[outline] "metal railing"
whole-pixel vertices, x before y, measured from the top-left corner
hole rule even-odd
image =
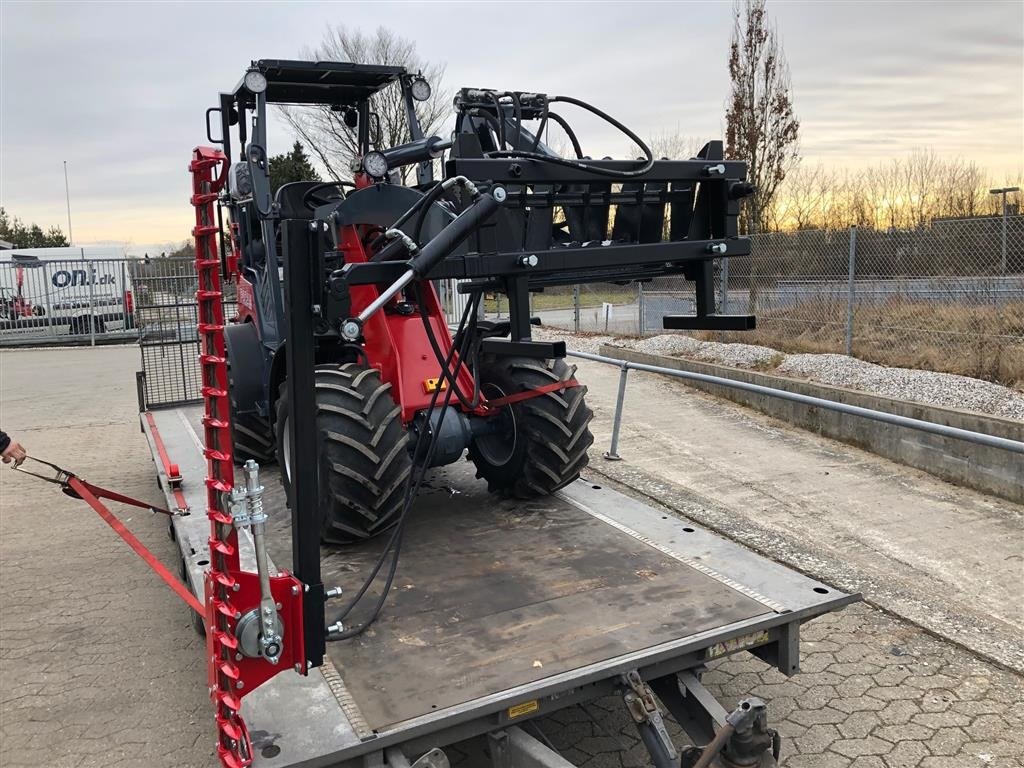
[[[682,379],[717,385],[799,403],[897,426],[1004,450],[1024,455],[1024,442],[862,407],[727,378],[624,360],[591,353],[568,350],[567,355],[573,357],[616,366],[620,369],[620,373],[610,446],[604,457],[609,460],[620,460],[618,445],[627,380],[629,369],[664,375]]]
[[[137,335],[134,322],[131,266],[131,259],[80,259],[32,259],[0,262],[0,346],[55,344],[92,344],[109,339],[132,339]]]

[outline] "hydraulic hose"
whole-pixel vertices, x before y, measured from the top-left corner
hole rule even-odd
[[[634,142],[641,149],[646,159],[641,167],[630,170],[618,170],[592,166],[584,162],[565,159],[528,151],[501,151],[488,153],[487,157],[503,157],[529,159],[585,170],[596,175],[612,178],[635,178],[646,174],[654,165],[653,153],[644,141],[631,130],[614,118],[596,107],[580,100],[565,96],[557,96],[550,99],[550,103],[561,102],[576,105],[599,117],[618,129]],[[564,121],[557,121],[564,127]],[[579,144],[574,144],[575,150]]]
[[[441,376],[448,384],[449,389],[466,411],[474,411],[480,404],[480,382],[476,371],[474,371],[474,387],[471,397],[467,399],[458,384],[456,375],[452,374],[449,365],[442,365]],[[426,335],[436,358],[440,360],[445,359],[439,343],[430,322],[430,316],[423,298],[423,292],[420,288],[418,297],[421,317]],[[470,322],[468,335],[471,337],[475,335],[472,331],[477,323],[475,314]],[[460,360],[464,355],[465,337],[460,347]],[[471,358],[475,355],[470,354]]]
[[[357,593],[337,616],[334,623],[340,624],[360,602],[378,575],[389,553],[393,553],[384,586],[368,619],[352,628],[327,634],[328,641],[337,641],[351,638],[361,634],[378,618],[389,593],[396,574],[405,524],[411,506],[421,486],[433,455],[446,411],[451,399],[453,389],[449,388],[445,393],[437,423],[433,429],[420,432],[414,454],[419,454],[419,443],[428,431],[430,436],[424,461],[417,472],[415,467],[408,481],[399,520],[390,539]],[[462,341],[458,350],[453,344],[447,356],[440,360],[443,372],[448,370],[457,351],[458,355],[452,375],[456,378],[466,358],[466,352],[473,334],[464,332],[467,325],[475,326],[481,294],[475,294],[472,300],[467,303],[459,322],[459,331],[463,332]],[[442,390],[439,386],[432,395],[427,412],[432,413]]]
[[[574,152],[576,155],[577,159],[582,159],[584,156],[581,146],[575,133],[567,121],[560,115],[556,113],[548,111],[547,116],[560,125],[572,144]]]
[[[504,200],[503,189],[497,186],[489,192],[480,193],[472,182],[460,176],[447,180],[427,194],[439,196],[442,189],[460,180],[475,198],[469,206],[424,246],[415,252],[415,256],[408,262],[408,269],[394,282],[384,290],[354,318],[349,318],[342,323],[341,332],[344,339],[355,342],[364,323],[416,279],[424,277],[442,260],[485,222],[500,205],[496,195]],[[417,225],[423,225],[418,218]]]
[[[444,258],[454,251],[457,247],[489,219],[500,206],[493,193],[497,192],[498,188],[489,192],[478,193],[477,197],[463,212],[425,244],[410,261],[410,268],[420,276],[424,276]],[[417,222],[417,227],[413,234],[413,239],[419,243],[420,230],[427,206],[421,212]]]
[[[504,150],[506,143],[503,114],[499,96],[493,92],[489,92],[490,96],[494,103],[497,117],[498,127],[497,132],[499,151]]]

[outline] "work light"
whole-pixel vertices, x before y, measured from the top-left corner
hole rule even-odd
[[[248,70],[244,76],[244,85],[251,93],[256,94],[264,92],[267,87],[267,81],[265,76],[257,70]]]
[[[387,158],[380,152],[376,151],[372,151],[363,156],[362,163],[362,169],[370,176],[376,178],[383,178],[388,173],[388,163]]]
[[[422,102],[430,98],[432,92],[430,84],[422,77],[417,77],[411,84],[411,93],[414,99]]]

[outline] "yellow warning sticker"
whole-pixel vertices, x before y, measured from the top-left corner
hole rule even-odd
[[[706,659],[712,659],[731,654],[737,651],[767,643],[769,640],[769,633],[766,631],[758,631],[749,634],[740,636],[714,645],[707,649],[706,654]]]
[[[433,393],[439,389],[443,391],[443,390],[447,389],[447,382],[438,378],[429,378],[424,380],[424,389],[427,394]]]
[[[508,708],[507,712],[510,719],[513,719],[537,711],[539,708],[539,702],[535,700],[524,702]]]

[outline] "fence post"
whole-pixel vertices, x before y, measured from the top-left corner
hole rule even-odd
[[[128,283],[126,259],[122,259],[121,264],[121,275],[120,294],[123,320],[122,325],[122,330],[126,335],[134,326],[134,305],[130,316],[127,304]]]
[[[95,324],[96,326],[95,313],[94,280],[94,270],[92,261],[88,261],[86,268],[86,272],[89,288],[89,312],[88,319],[90,330],[90,345],[95,347]]]
[[[638,333],[641,337],[644,336],[645,330],[644,294],[643,283],[639,281],[637,283],[637,305],[638,327]]]
[[[580,331],[580,286],[577,284],[573,286],[574,327],[574,333],[578,334]]]
[[[857,226],[851,225],[849,232],[848,279],[846,335],[845,342],[845,355],[852,355],[853,322],[854,318],[855,286],[856,246],[856,240]]]
[[[719,314],[728,315],[729,267],[729,258],[721,258],[720,283],[720,291]],[[726,331],[720,332],[720,342],[726,342]]]
[[[49,263],[43,260],[42,265],[42,278],[45,303],[45,322],[49,330],[49,336],[54,337],[56,336],[50,292],[51,277],[49,273]]]

